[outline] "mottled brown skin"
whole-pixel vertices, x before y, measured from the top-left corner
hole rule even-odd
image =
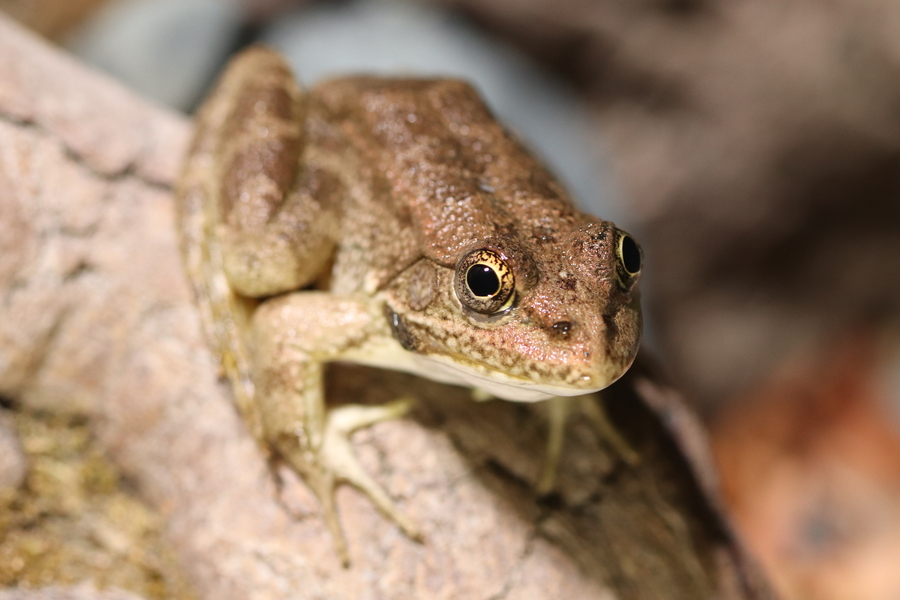
[[[321,365],[332,360],[349,360],[407,370],[446,381],[469,381],[432,373],[427,361],[435,360],[494,381],[501,396],[518,400],[519,387],[544,386],[538,398],[591,392],[607,386],[629,367],[637,350],[641,326],[635,273],[627,273],[617,249],[623,234],[610,223],[579,212],[547,170],[496,122],[471,86],[459,81],[354,77],[328,82],[302,93],[282,59],[273,52],[255,47],[235,59],[199,115],[196,135],[179,188],[182,238],[187,265],[211,339],[234,385],[238,404],[258,439],[297,470],[322,499],[324,514],[346,556],[331,500],[336,481],[347,480],[369,494],[378,506],[413,536],[416,530],[356,462],[347,438],[352,429],[403,413],[405,402],[379,408],[342,407],[324,410]],[[497,314],[479,314],[460,295],[460,260],[478,249],[491,250],[514,280],[514,294]]]
[[[314,126],[308,143],[335,147],[342,156],[355,152],[363,184],[384,194],[362,202],[379,202],[376,227],[366,206],[347,206],[340,231],[358,231],[358,239],[337,239],[333,289],[343,292],[361,290],[367,277],[373,277],[392,311],[401,316],[408,346],[420,353],[438,353],[528,379],[587,388],[603,388],[630,366],[641,334],[637,295],[622,289],[617,279],[613,225],[576,210],[560,185],[493,117],[470,85],[454,80],[388,80],[380,78],[352,78],[325,83],[312,91],[311,118],[322,120]],[[456,264],[468,248],[495,248],[509,259],[520,283],[516,305],[499,323],[473,323],[465,318],[453,293],[452,281]],[[421,258],[431,263],[435,295],[427,306],[411,297],[426,266],[406,271]]]

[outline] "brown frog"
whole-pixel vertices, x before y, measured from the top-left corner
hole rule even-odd
[[[320,498],[325,519],[346,562],[347,551],[332,499],[335,485],[342,480],[357,486],[411,537],[419,532],[359,464],[348,439],[353,430],[402,415],[410,403],[405,399],[383,406],[347,406],[325,409],[322,366],[329,361],[349,361],[410,372],[439,381],[472,386],[499,398],[525,402],[593,393],[613,383],[631,365],[639,345],[641,318],[636,284],[641,270],[641,251],[633,238],[610,223],[578,211],[543,165],[496,121],[472,87],[461,81],[359,77],[332,80],[304,92],[279,54],[257,46],[236,57],[201,110],[194,139],[178,190],[182,243],[187,266],[210,339],[232,383],[240,411],[259,441],[298,472]]]

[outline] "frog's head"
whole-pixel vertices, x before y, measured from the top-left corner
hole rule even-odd
[[[388,288],[386,313],[397,341],[420,358],[416,371],[434,379],[475,386],[502,398],[526,401],[558,395],[578,395],[605,388],[621,376],[633,362],[641,335],[641,316],[636,285],[641,272],[642,252],[633,238],[610,223],[591,218],[547,238],[525,242],[512,235],[495,236],[473,242],[460,251],[454,264],[444,264],[425,257],[398,276]]]

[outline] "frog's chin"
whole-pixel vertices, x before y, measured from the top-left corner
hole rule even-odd
[[[549,385],[511,376],[504,373],[486,368],[460,363],[447,356],[419,354],[402,349],[397,343],[388,343],[370,347],[362,352],[351,352],[345,358],[350,361],[414,374],[439,382],[476,388],[492,396],[512,401],[523,402],[536,402],[559,396],[576,396],[596,392],[606,386],[582,388]]]
[[[414,355],[414,362],[421,364],[421,370],[416,370],[417,374],[440,382],[473,387],[495,397],[518,402],[536,402],[559,396],[576,396],[595,392],[603,388],[576,388],[543,384],[511,376],[497,371],[460,364],[447,357],[426,355]]]

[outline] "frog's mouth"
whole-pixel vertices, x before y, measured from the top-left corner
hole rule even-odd
[[[592,393],[604,388],[612,383],[614,379],[603,382],[585,380],[584,387],[544,384],[473,364],[461,363],[448,356],[437,354],[420,354],[403,349],[396,340],[389,338],[345,354],[342,360],[393,370],[406,372],[443,383],[476,388],[496,397],[516,402],[536,402],[559,396],[574,396]]]
[[[420,364],[420,369],[415,373],[440,382],[476,388],[496,397],[516,402],[536,402],[559,396],[575,396],[597,392],[607,386],[579,388],[542,384],[533,381],[511,376],[501,372],[458,363],[447,357],[439,355],[414,355],[414,362]]]

